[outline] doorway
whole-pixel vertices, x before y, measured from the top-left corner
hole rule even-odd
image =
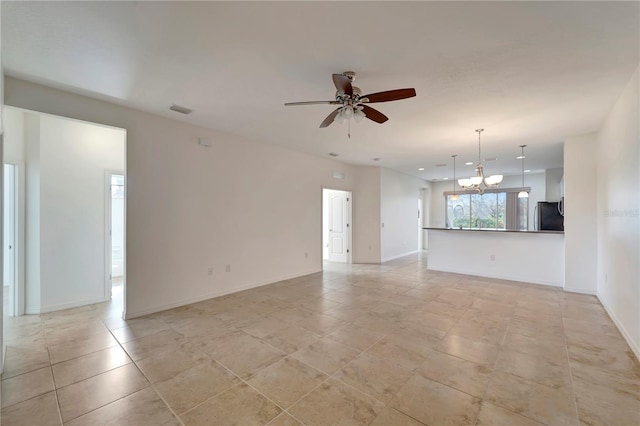
[[[347,191],[328,189],[323,189],[322,217],[323,219],[323,260],[332,262],[351,263],[351,243],[352,239],[351,230],[351,192]]]
[[[105,175],[105,180],[106,186],[105,215],[107,219],[105,222],[106,245],[105,250],[105,299],[111,299],[115,311],[123,307],[123,303],[125,272],[125,177],[122,172],[114,171],[107,171]]]
[[[17,167],[13,164],[4,164],[3,185],[3,258],[3,308],[6,316],[15,316],[17,312],[16,305],[16,293],[17,269],[16,265],[17,261],[16,252],[17,216],[16,212],[17,206]]]
[[[426,229],[422,229],[429,226],[430,220],[429,210],[430,204],[430,193],[428,188],[422,188],[420,192],[419,199],[419,207],[420,217],[418,222],[420,237],[419,242],[420,240],[419,250],[428,251],[428,233]]]

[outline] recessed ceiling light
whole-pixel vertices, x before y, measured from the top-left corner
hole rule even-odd
[[[424,167],[420,167],[419,169],[418,167],[418,171],[423,171],[426,169]]]
[[[450,178],[446,177],[444,178],[441,179],[443,180],[447,180]]]
[[[472,165],[475,163],[471,162],[466,162],[465,165],[470,166],[468,165]]]
[[[339,156],[339,154],[334,152],[331,152],[327,154],[330,156],[335,157]]]
[[[516,159],[525,159],[526,157],[522,155],[518,156],[517,155]]]
[[[524,170],[525,173],[527,173],[531,172],[531,170]]]
[[[169,109],[176,112],[187,115],[193,112],[193,110],[179,105],[173,104]]]

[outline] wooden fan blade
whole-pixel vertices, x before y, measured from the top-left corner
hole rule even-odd
[[[322,128],[328,127],[334,120],[339,111],[340,111],[341,107],[335,110],[325,118],[325,120],[321,123],[319,127]]]
[[[350,96],[353,95],[353,90],[350,79],[346,76],[341,74],[332,74],[333,81],[339,93],[346,94]]]
[[[385,102],[399,100],[408,98],[416,96],[415,88],[407,88],[405,89],[400,89],[381,92],[371,94],[361,97],[368,99],[368,103],[372,103]]]
[[[388,119],[389,118],[380,112],[366,105],[362,105],[365,116],[373,121],[374,121],[381,124],[387,121]]]
[[[334,101],[306,101],[302,102],[291,102],[283,104],[286,106],[312,105],[321,104],[340,104],[340,102]]]

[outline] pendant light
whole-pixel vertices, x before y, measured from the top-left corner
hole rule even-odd
[[[452,155],[453,161],[453,194],[448,198],[452,201],[457,201],[459,200],[459,196],[456,192],[455,183],[456,185],[456,169],[455,164],[457,155]]]
[[[476,176],[465,179],[459,179],[458,181],[459,185],[465,189],[476,189],[480,194],[484,193],[485,189],[492,188],[497,188],[503,179],[503,175],[493,175],[486,177],[484,176],[483,165],[481,158],[481,143],[480,136],[484,129],[476,129],[478,136],[478,163],[476,169]]]
[[[524,148],[528,145],[520,145],[521,149],[522,172],[522,189],[518,194],[518,198],[528,198],[529,196],[528,192],[524,189],[524,161],[525,157],[524,152]]]

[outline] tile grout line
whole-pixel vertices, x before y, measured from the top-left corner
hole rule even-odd
[[[509,320],[498,350],[493,366],[491,374],[483,393],[480,399],[480,408],[477,413],[474,421],[474,425],[477,425],[482,407],[484,400],[485,402],[485,397],[490,386],[496,371],[496,369],[505,341],[511,325],[511,321],[513,314],[509,316]]]
[[[561,306],[561,317],[562,327],[564,346],[567,361],[569,369],[569,373],[571,385],[572,396],[572,400],[574,404],[574,407],[577,423],[578,426],[580,423],[580,417],[578,409],[577,398],[575,390],[575,386],[573,376],[573,371],[571,359],[569,354],[567,338],[565,330],[564,304],[565,302],[563,300],[563,306]]]
[[[140,368],[123,346],[121,342],[115,336],[112,331],[104,322],[101,317],[101,321],[118,344],[120,348],[126,355],[130,359],[132,363],[149,384],[149,385],[154,391],[173,415],[180,422],[181,426],[185,426],[181,419],[177,415],[154,385]],[[98,408],[95,409],[101,408],[105,406],[116,402],[134,394],[144,389],[143,388],[109,403]],[[170,325],[165,323],[168,327]]]
[[[57,388],[55,381],[55,376],[53,373],[53,366],[51,363],[51,353],[49,349],[49,339],[46,331],[44,325],[44,321],[41,314],[39,314],[47,347],[47,351],[49,358],[49,366],[53,382],[54,390],[60,425],[64,424],[62,415],[61,410],[59,398]]]

